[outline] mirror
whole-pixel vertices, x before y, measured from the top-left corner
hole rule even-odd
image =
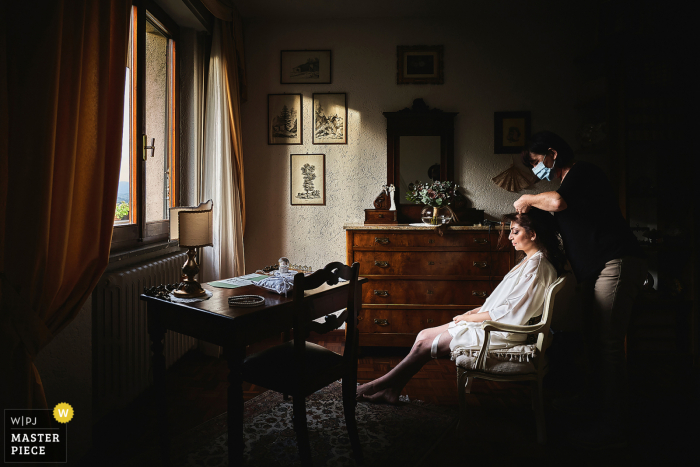
[[[426,182],[430,182],[432,178],[440,180],[440,170],[441,154],[440,150],[441,136],[399,136],[399,145],[401,149],[401,161],[399,177],[400,192],[404,194],[399,201],[400,204],[413,204],[409,201],[405,199],[405,194],[408,190],[408,185],[417,181]],[[433,172],[429,176],[429,171]]]
[[[400,223],[420,222],[420,212],[423,207],[409,202],[404,197],[409,184],[418,180],[424,182],[430,181],[428,170],[433,167],[435,179],[454,181],[454,118],[457,112],[444,112],[438,109],[430,109],[422,99],[415,99],[412,107],[396,112],[384,112],[387,122],[387,184],[392,184],[396,187],[395,198]],[[436,163],[440,167],[434,167]]]

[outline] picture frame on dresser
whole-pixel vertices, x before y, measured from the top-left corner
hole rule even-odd
[[[302,94],[288,94],[268,94],[268,145],[299,145],[303,144],[303,102]]]
[[[516,111],[512,112],[494,112],[494,154],[516,154],[522,151],[531,134],[531,113],[528,111]]]
[[[332,81],[332,57],[331,50],[282,50],[280,53],[280,84],[330,84]]]
[[[326,198],[325,154],[290,154],[290,204],[293,206],[326,206]]]
[[[348,120],[347,97],[347,93],[332,93],[313,93],[312,97],[313,105],[313,130],[312,145],[348,144]]]

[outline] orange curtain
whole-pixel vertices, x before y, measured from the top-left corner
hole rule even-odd
[[[224,67],[226,79],[232,152],[232,165],[235,179],[239,188],[241,218],[242,222],[242,232],[245,233],[245,197],[241,126],[241,110],[240,105],[247,100],[247,83],[246,79],[242,27],[242,21],[231,0],[201,0],[207,9],[214,15],[221,29],[223,44]]]
[[[46,404],[40,378],[33,362],[39,351],[74,318],[91,293],[108,262],[120,167],[125,69],[131,0],[55,0],[41,3],[22,1],[2,2],[0,14],[0,161],[0,362],[0,388],[3,408],[43,408]]]

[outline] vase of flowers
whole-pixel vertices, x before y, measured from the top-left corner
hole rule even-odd
[[[433,225],[438,225],[448,223],[452,217],[451,209],[448,207],[457,196],[456,189],[459,185],[450,181],[434,181],[431,183],[424,183],[417,181],[408,185],[408,191],[406,195],[406,199],[417,204],[423,204],[425,207],[421,214],[423,222]],[[451,214],[445,215],[439,215],[441,209],[447,210]],[[427,213],[430,208],[433,208],[431,213],[428,217]]]

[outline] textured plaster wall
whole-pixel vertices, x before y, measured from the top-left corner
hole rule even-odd
[[[496,187],[490,179],[511,165],[511,156],[493,154],[493,111],[531,110],[533,131],[551,129],[573,143],[580,123],[574,104],[581,83],[574,60],[594,29],[579,16],[529,10],[521,15],[472,17],[453,19],[366,19],[293,21],[251,20],[245,30],[249,100],[242,106],[247,218],[245,240],[247,272],[275,262],[283,254],[293,262],[318,267],[332,260],[345,260],[345,234],[343,224],[360,222],[386,179],[386,121],[381,112],[401,110],[420,96],[430,106],[459,113],[455,121],[455,177],[475,208],[483,209],[488,217],[496,218],[512,209],[512,204],[519,196]],[[396,85],[396,45],[444,44],[445,85]],[[289,155],[297,153],[326,153],[326,207],[291,206],[289,198]],[[312,96],[313,92],[346,92],[348,105],[348,145],[312,145]],[[303,146],[267,145],[267,97],[268,93],[303,93]],[[332,85],[280,85],[280,49],[332,49]],[[543,181],[527,194],[551,190],[557,185]]]

